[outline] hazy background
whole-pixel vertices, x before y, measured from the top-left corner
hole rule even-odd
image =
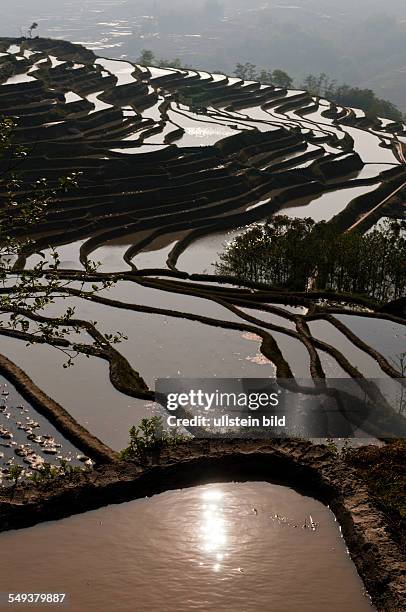
[[[160,58],[180,58],[182,62],[198,68],[216,69],[231,73],[237,62],[251,62],[264,69],[283,68],[299,82],[306,74],[324,72],[341,82],[374,89],[378,96],[388,98],[406,112],[406,0],[148,0],[0,0],[1,16],[0,35],[16,36],[34,21],[39,23],[38,35],[64,38],[87,45],[101,55],[136,58],[143,48],[151,49]]]

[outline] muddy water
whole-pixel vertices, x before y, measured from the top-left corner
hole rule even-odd
[[[121,331],[129,338],[117,347],[153,389],[155,377],[263,377],[274,376],[274,367],[259,352],[260,339],[248,337],[241,331],[208,326],[197,322],[163,316],[126,311],[79,300],[73,300],[77,316],[98,322],[98,329],[105,331]],[[108,364],[104,361],[96,358],[88,359],[84,356],[77,357],[74,367],[65,369],[61,366],[66,360],[66,356],[56,349],[40,345],[26,347],[25,343],[8,338],[2,338],[2,353],[19,364],[42,389],[67,409],[80,423],[105,442],[118,449],[122,448],[128,443],[128,429],[142,418],[153,416],[150,403],[123,395],[113,388],[109,379]],[[104,294],[112,298],[120,297],[123,301],[196,313],[219,319],[237,321],[237,317],[222,307],[207,300],[196,300],[189,296],[175,295],[126,283],[120,283],[116,288]],[[55,305],[49,314],[60,314],[66,307],[66,303]],[[299,363],[300,369],[295,373],[299,376],[305,376]],[[84,336],[83,341],[90,342]]]
[[[177,242],[188,234],[187,230],[185,232],[169,233],[159,237],[154,240],[139,252],[133,259],[134,262],[138,269],[149,268],[167,268],[167,257]]]
[[[369,612],[373,609],[363,591],[363,585],[350,559],[333,514],[319,502],[285,487],[260,482],[213,484],[165,493],[152,497],[102,509],[63,520],[0,535],[0,546],[7,551],[7,577],[1,572],[0,591],[63,592],[69,594],[66,609],[73,612],[111,610],[146,612],[226,611],[241,612],[326,612]],[[310,514],[317,526],[316,531],[302,526],[310,524]]]
[[[4,474],[2,469],[9,460],[19,464],[30,474],[31,470],[29,460],[24,461],[23,457],[19,452],[22,446],[30,450],[29,456],[32,461],[36,463],[46,462],[59,464],[61,458],[77,463],[76,459],[81,453],[52,426],[49,421],[37,412],[18,392],[15,387],[0,375],[0,486],[4,481]],[[33,440],[28,436],[33,433],[37,437]]]
[[[350,363],[355,365],[365,377],[374,378],[385,378],[385,374],[374,359],[366,353],[359,349],[338,330],[332,325],[326,321],[313,321],[308,324],[313,336],[324,341],[338,349]]]
[[[117,77],[117,86],[135,82],[136,78],[132,76],[135,70],[133,65],[123,61],[117,60],[97,59],[95,63],[101,65],[102,67],[113,75]]]
[[[376,136],[367,132],[367,131],[342,125],[342,129],[348,133],[354,140],[355,144],[355,149],[359,154],[361,158],[364,162],[382,163],[386,162],[391,163],[396,163],[396,159],[392,150],[386,149],[380,146],[380,139]]]
[[[207,273],[211,274],[215,273],[214,263],[219,260],[220,253],[223,252],[228,242],[230,242],[236,237],[245,231],[246,227],[230,231],[226,231],[209,234],[191,243],[185,251],[179,257],[177,265],[178,269],[186,271],[190,273],[194,272],[199,273]]]
[[[230,128],[226,127],[217,126],[209,122],[198,121],[169,113],[170,118],[184,129],[185,133],[183,135],[176,143],[181,147],[195,147],[215,145],[217,141],[232,135],[236,132]]]
[[[14,85],[29,82],[31,82],[35,80],[35,78],[30,76],[26,73],[27,74],[19,74],[9,77],[3,84],[3,86],[10,85]]]
[[[335,317],[347,326],[360,338],[386,357],[392,365],[400,370],[400,360],[401,356],[406,350],[406,329],[404,325],[389,320],[379,319],[371,319],[366,317],[347,315],[339,315]]]
[[[322,221],[329,221],[337,214],[341,212],[347,205],[353,199],[376,189],[377,184],[371,186],[351,187],[344,189],[335,191],[327,192],[311,200],[303,200],[303,205],[300,200],[295,200],[289,203],[287,207],[280,210],[279,213],[284,214],[290,217],[301,218],[310,217],[317,222]]]
[[[25,344],[5,337],[2,341],[2,353],[20,365],[41,389],[62,405],[70,414],[92,433],[117,450],[127,445],[129,428],[144,416],[152,416],[148,410],[147,402],[128,397],[116,391],[110,383],[107,363],[97,359],[88,359],[84,356],[79,356],[75,361],[74,367],[66,369],[62,367],[66,359],[61,353],[49,347],[37,345],[26,348]]]
[[[327,192],[312,199],[298,199],[291,202],[285,207],[277,213],[296,218],[312,217],[316,222],[330,220],[344,209],[351,200],[376,189],[377,185],[351,187],[341,190]],[[244,232],[247,228],[242,228],[229,231],[225,231],[209,234],[191,243],[185,251],[180,255],[177,265],[178,269],[189,272],[208,273],[215,273],[214,263],[219,260],[219,256],[224,250],[228,242],[232,241],[235,237]]]
[[[129,312],[83,302],[77,305],[77,315],[100,322],[103,331],[123,331],[130,339],[119,348],[152,387],[156,376],[275,376],[274,368],[259,351],[258,336],[206,326],[199,323],[166,317]],[[118,429],[126,434],[129,421],[137,422],[141,416],[147,416],[144,405],[135,407],[133,401],[123,397],[111,389],[106,364],[97,360],[87,362],[80,358],[80,366],[71,379],[74,385],[53,372],[61,366],[52,356],[55,352],[44,347],[36,349],[29,355],[22,342],[12,356],[52,395],[68,408],[83,423],[113,445],[119,444],[114,440]],[[327,193],[311,201],[304,199],[294,201],[287,214],[298,216],[313,216],[314,220],[329,219],[344,207],[351,198],[376,188],[370,186],[346,189],[341,191]],[[208,236],[192,244],[179,258],[179,267],[190,272],[213,272],[213,263],[224,246],[224,242],[243,230],[238,230]],[[186,130],[180,142],[186,146],[192,144],[210,145],[224,135],[233,133],[229,126],[221,126],[211,121],[198,121],[191,115],[181,114],[172,110],[169,116]],[[303,345],[283,334],[273,335],[296,376],[305,377],[309,375],[309,357]],[[156,240],[135,257],[135,264],[141,267],[155,265],[165,266],[168,254],[182,235],[169,234]],[[102,246],[91,255],[101,262],[103,272],[128,269],[121,259],[128,246],[124,242]],[[124,61],[101,59],[97,63],[117,76],[118,85],[134,82],[134,66]],[[63,266],[79,268],[78,251],[81,241],[61,247]],[[354,350],[347,342],[342,345],[349,359],[353,357],[375,375],[379,369],[374,362]],[[199,310],[198,299],[181,298],[177,310],[193,311]],[[260,108],[248,109],[236,117],[266,118],[271,119],[271,115]],[[212,313],[212,304],[201,302],[203,314],[229,320],[233,318],[228,312]],[[95,105],[95,112],[108,106],[98,98],[100,91],[87,96]],[[149,138],[148,142],[161,142],[164,134],[174,128],[169,124],[164,132]],[[140,290],[135,297],[135,303],[142,303],[144,290]],[[163,306],[169,307],[170,294],[163,293]],[[322,328],[322,339],[331,337],[331,330]],[[159,105],[150,108],[151,116],[159,115]],[[375,148],[379,145],[379,139],[373,137]],[[263,128],[272,129],[272,125],[265,123]],[[139,138],[138,132],[128,138]],[[287,123],[282,114],[280,120]],[[298,92],[289,92],[288,97]],[[333,362],[328,366],[334,369]]]

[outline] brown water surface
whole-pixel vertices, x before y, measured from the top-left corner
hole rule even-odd
[[[152,497],[102,509],[55,522],[46,523],[33,528],[0,534],[0,547],[7,552],[7,568],[0,573],[0,591],[66,592],[69,598],[65,611],[174,612],[195,611],[274,612],[369,612],[373,609],[363,591],[363,585],[348,554],[337,523],[331,511],[319,502],[285,487],[259,482],[215,484],[168,492]],[[312,521],[317,527],[313,530],[310,526]]]

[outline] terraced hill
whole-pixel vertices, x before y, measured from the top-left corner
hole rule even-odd
[[[116,449],[124,445],[128,426],[152,412],[154,378],[167,376],[338,377],[399,379],[404,375],[397,357],[405,351],[405,329],[401,311],[373,312],[364,301],[314,293],[286,293],[259,286],[236,286],[232,278],[217,278],[210,269],[225,240],[248,225],[276,212],[334,222],[342,231],[370,229],[383,217],[403,218],[406,187],[406,126],[365,116],[361,111],[341,107],[302,91],[291,91],[204,72],[143,67],[126,61],[100,58],[84,48],[62,40],[1,38],[0,43],[0,114],[16,119],[15,141],[30,148],[30,156],[20,168],[23,192],[28,192],[35,181],[45,176],[51,186],[71,171],[81,172],[78,189],[56,197],[38,226],[30,230],[31,244],[15,264],[16,273],[39,262],[38,250],[48,255],[56,247],[62,263],[58,273],[67,283],[62,292],[75,311],[75,340],[65,340],[64,351],[79,354],[76,367],[59,375],[58,338],[25,350],[30,334],[0,326],[3,353],[21,366],[39,386],[68,410],[62,419],[62,408],[33,389],[24,396],[58,428],[65,437],[94,458],[108,457],[110,450],[85,431],[84,426]],[[33,323],[55,322],[66,304],[57,301]],[[19,388],[24,373],[3,359],[0,370]],[[100,333],[118,329],[130,338],[117,348]],[[95,295],[89,289],[93,282],[114,279],[115,287]],[[4,460],[13,461],[15,445],[7,441]],[[27,238],[24,228],[9,228],[16,237]],[[90,260],[102,263],[95,272],[85,267]]]

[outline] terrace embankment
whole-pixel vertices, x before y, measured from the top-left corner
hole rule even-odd
[[[0,372],[6,376],[8,380],[16,386],[23,397],[41,414],[47,418],[56,428],[62,434],[79,448],[88,454],[91,459],[98,463],[108,463],[114,461],[117,457],[116,453],[83,427],[61,406],[40,389],[28,376],[23,370],[4,356],[0,354]]]
[[[364,168],[354,140],[340,125],[304,121],[299,114],[315,101],[307,93],[229,79],[215,80],[209,75],[187,70],[163,70],[163,75],[153,78],[153,72],[130,62],[99,58],[80,45],[48,39],[1,38],[0,50],[6,51],[0,60],[0,112],[16,117],[15,141],[31,147],[30,155],[20,170],[24,187],[28,192],[39,177],[46,177],[52,186],[58,177],[75,170],[83,174],[75,193],[59,193],[31,237],[33,241],[26,252],[88,238],[82,250],[82,262],[96,248],[109,240],[145,230],[175,231],[182,229],[211,232],[256,221],[298,200],[310,201],[319,195],[346,187],[381,183],[380,177],[347,179]],[[361,136],[369,128],[352,114],[344,113],[347,123],[358,128]],[[213,131],[210,138],[199,140],[199,131],[203,133]],[[369,212],[369,199],[355,205],[363,205],[363,212]],[[6,52],[11,44],[20,49],[18,53]],[[247,212],[248,205],[262,198],[259,204]],[[15,235],[23,235],[21,228],[14,228]],[[393,167],[398,143],[394,142]],[[394,134],[404,129],[394,125]],[[19,77],[10,83],[8,75]],[[377,119],[373,127],[383,128]],[[383,143],[375,136],[376,147]],[[261,118],[255,119],[256,108]],[[352,219],[352,208],[347,214]]]
[[[265,366],[275,365],[266,375],[292,378],[296,353],[305,346],[313,378],[324,378],[325,355],[364,388],[366,373],[351,352],[344,354],[324,337],[313,337],[310,326],[320,318],[379,366],[385,376],[401,378],[392,362],[393,354],[379,353],[328,314],[349,314],[399,326],[405,322],[375,311],[381,307],[364,296],[340,295],[329,292],[289,292],[249,282],[236,284],[236,278],[176,270],[177,259],[196,238],[259,221],[280,210],[304,206],[334,191],[340,200],[337,209],[325,211],[323,219],[333,219],[344,232],[362,217],[364,225],[401,200],[406,167],[396,137],[405,130],[399,123],[388,127],[378,120],[372,124],[355,116],[355,112],[330,105],[315,122],[309,116],[320,107],[309,94],[225,78],[219,81],[190,70],[163,70],[163,76],[124,60],[100,59],[79,45],[46,39],[0,39],[0,112],[16,118],[14,142],[28,146],[30,153],[20,170],[22,188],[16,199],[28,197],[36,180],[45,176],[52,188],[71,171],[81,171],[77,189],[56,193],[37,226],[31,230],[25,255],[80,240],[72,249],[82,265],[92,253],[120,239],[122,260],[114,273],[70,269],[71,253],[54,275],[69,282],[59,292],[89,308],[83,319],[70,322],[97,342],[78,346],[82,353],[109,362],[111,384],[126,397],[154,399],[142,376],[147,354],[168,352],[167,364],[179,358],[167,348],[165,335],[160,336],[158,317],[229,331],[254,336]],[[248,442],[190,441],[152,458],[147,465],[118,462],[115,454],[83,428],[12,363],[2,360],[2,370],[32,404],[98,464],[92,471],[38,484],[21,484],[0,494],[0,530],[23,527],[166,490],[222,480],[266,480],[300,488],[330,505],[339,520],[352,557],[379,611],[395,611],[405,608],[401,553],[384,515],[377,507],[355,471],[325,447],[297,441]],[[100,321],[109,308],[115,313],[114,325],[128,313],[138,315],[128,322],[129,335],[144,352],[135,352],[128,360],[106,341],[87,317]],[[177,238],[164,266],[137,270],[133,258],[153,244],[154,238],[186,231],[186,236]],[[199,340],[187,330],[176,335],[176,346],[181,348],[178,374],[183,373],[184,345],[193,344],[193,364],[200,359]],[[107,280],[117,282],[117,294],[93,294],[83,284]],[[345,189],[372,185],[371,192],[350,204]],[[18,341],[39,341],[36,336],[2,328],[1,333]],[[230,347],[222,360],[213,358],[214,343],[208,352],[219,376],[232,353]],[[25,313],[31,321],[59,325],[61,319]],[[390,151],[372,130],[393,133]],[[168,298],[167,302],[146,304],[149,292]],[[233,375],[244,373],[245,352],[241,352]],[[200,304],[219,307],[215,314],[193,310]],[[153,363],[153,375],[167,376],[167,369]],[[25,227],[13,227],[12,236],[25,239]],[[119,425],[121,416],[113,402],[108,407]],[[366,154],[365,137],[373,153],[373,165]],[[23,256],[17,261],[21,268],[32,263]],[[367,386],[381,405],[386,401]],[[393,314],[400,314],[400,304],[392,304]],[[127,298],[123,284],[134,290]],[[219,332],[216,342],[227,344]],[[171,305],[171,298],[186,298]],[[133,269],[122,271],[124,262]],[[84,290],[71,286],[78,281]],[[56,338],[46,342],[58,346]],[[18,52],[7,49],[16,44]]]
[[[299,441],[222,441],[194,440],[161,452],[149,460],[148,465],[138,465],[134,463],[117,463],[100,466],[93,471],[77,476],[74,481],[55,480],[39,486],[19,485],[10,499],[10,493],[3,492],[0,499],[1,530],[25,527],[44,521],[58,519],[113,503],[118,503],[168,490],[216,482],[260,480],[285,484],[315,497],[331,507],[339,522],[352,558],[378,610],[388,612],[403,611],[406,601],[404,557],[384,514],[378,509],[366,487],[351,467],[326,447]]]

